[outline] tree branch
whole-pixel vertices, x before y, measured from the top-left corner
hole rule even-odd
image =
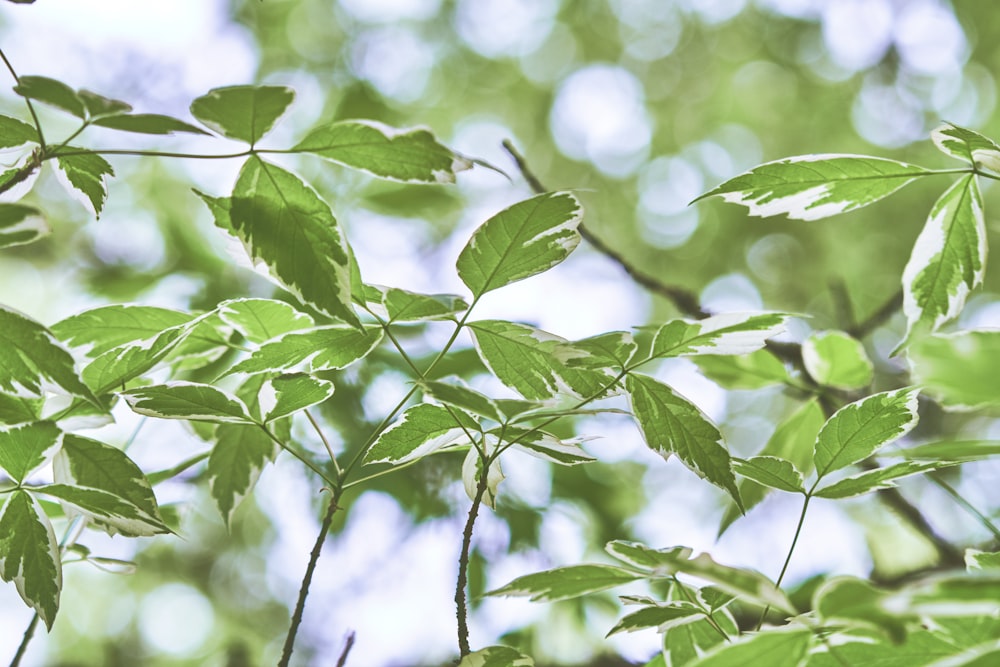
[[[859,339],[864,337],[889,320],[894,314],[900,310],[903,304],[903,292],[901,288],[881,306],[877,309],[863,321],[847,331],[853,336]]]
[[[489,462],[483,464],[483,470],[477,485],[476,494],[469,511],[463,534],[463,540],[459,563],[459,571],[456,585],[455,598],[458,627],[458,641],[460,653],[460,657],[464,657],[470,653],[466,591],[468,580],[467,576],[474,525],[488,484]]]
[[[25,631],[21,642],[11,662],[9,667],[18,667],[22,660],[35,631],[40,617],[37,612],[33,616],[31,621]]]
[[[349,631],[345,640],[345,644],[336,664],[336,667],[345,667],[347,659],[355,641],[356,636],[354,631]]]

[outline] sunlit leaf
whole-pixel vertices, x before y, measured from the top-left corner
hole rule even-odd
[[[412,322],[428,320],[439,320],[454,319],[455,315],[468,310],[468,304],[460,297],[448,294],[421,294],[397,288],[374,285],[364,285],[366,300],[379,314],[390,322]]]
[[[504,646],[491,646],[476,651],[465,656],[461,660],[458,667],[534,667],[535,663],[531,658],[510,647]]]
[[[329,207],[313,189],[292,173],[252,156],[242,168],[234,189],[229,214],[230,231],[242,241],[251,259],[266,264],[272,276],[299,299],[326,314],[356,325],[358,321],[351,305],[349,254],[346,241]]]
[[[95,120],[93,124],[101,127],[134,133],[158,135],[165,135],[177,132],[207,135],[205,131],[195,126],[175,118],[160,114],[143,113],[135,114],[116,115]]]
[[[404,412],[400,419],[383,431],[367,453],[365,459],[368,463],[383,462],[397,464],[423,457],[443,447],[455,444],[470,444],[466,432],[456,420],[456,415],[461,415],[460,411],[448,409],[444,407],[423,403],[411,407]],[[465,426],[478,430],[473,421]]]
[[[850,404],[837,411],[824,425],[817,437],[814,456],[815,467],[819,478],[839,469],[858,462],[873,454],[880,447],[908,433],[918,423],[917,402],[918,390],[907,388],[873,395]]]
[[[781,627],[742,637],[733,642],[724,644],[714,649],[703,657],[690,664],[690,667],[747,667],[751,665],[766,665],[770,667],[799,667],[805,659],[812,641],[813,634],[809,628],[798,626]]]
[[[38,419],[44,400],[40,398],[21,397],[0,393],[0,424],[17,424],[34,421]]]
[[[261,408],[265,421],[272,421],[323,402],[334,394],[334,383],[301,373],[293,373],[280,375],[265,382],[260,392]]]
[[[52,421],[39,421],[0,429],[0,465],[10,476],[14,480],[19,483],[49,460],[61,444],[62,432]]]
[[[666,459],[675,454],[690,469],[698,475],[726,491],[742,509],[742,503],[733,473],[729,454],[720,431],[700,409],[669,387],[651,377],[639,374],[630,374],[626,377],[625,384],[634,414],[647,445]]]
[[[941,469],[952,464],[948,462],[927,461],[923,462],[907,461],[886,467],[868,471],[839,480],[816,491],[814,495],[821,497],[835,499],[852,497],[865,494],[880,489],[895,487],[895,480],[933,470]]]
[[[210,385],[179,381],[144,387],[120,393],[132,409],[139,414],[158,418],[177,419],[223,423],[253,423],[248,407],[238,398],[223,390]]]
[[[294,99],[294,93],[291,89],[281,86],[258,86],[243,85],[217,88],[192,102],[190,109],[193,116],[210,128],[229,138],[243,141],[252,145],[270,130]]]
[[[697,619],[692,622],[670,628],[665,631],[663,638],[663,652],[659,655],[663,660],[663,667],[685,667],[714,647],[728,641],[729,637],[739,636],[739,630],[731,613],[726,609],[721,609],[712,613],[712,623],[707,618]]]
[[[78,513],[94,520],[110,534],[121,534],[135,537],[169,533],[171,532],[161,519],[150,515],[134,504],[115,494],[104,490],[64,484],[52,484],[36,487],[36,491],[58,499],[67,509],[68,513]]]
[[[880,451],[879,456],[901,456],[911,459],[925,460],[960,461],[983,459],[1000,455],[1000,440],[972,440],[966,441],[951,440],[928,443],[902,449]]]
[[[874,373],[872,364],[866,354],[862,343],[841,331],[823,331],[811,334],[802,344],[802,357],[806,369],[816,382],[822,385],[842,389],[857,389],[866,386],[872,382]]]
[[[897,644],[904,639],[906,632],[905,621],[913,616],[910,612],[896,613],[889,610],[886,592],[875,587],[867,581],[853,577],[843,576],[831,579],[822,585],[815,594],[814,608],[823,621],[845,623],[851,625],[871,628],[884,633]]]
[[[29,492],[19,489],[9,495],[0,513],[0,577],[5,581],[14,582],[19,594],[26,604],[34,609],[50,630],[58,609],[62,577],[59,548],[51,524],[39,503]]]
[[[193,315],[174,310],[150,306],[128,305],[111,305],[94,308],[66,318],[51,327],[52,333],[67,345],[82,354],[95,358],[118,346],[153,338],[165,330],[185,324],[193,319]]]
[[[362,330],[346,325],[332,325],[299,332],[290,332],[268,342],[232,368],[229,373],[285,372],[292,369],[313,372],[343,368],[366,356],[382,339],[382,328],[373,327]]]
[[[976,177],[970,174],[956,181],[934,204],[924,228],[918,237],[902,277],[904,296],[903,309],[908,325],[907,335],[936,330],[940,325],[953,319],[961,312],[969,292],[982,284],[986,266],[987,244],[982,199]]]
[[[128,381],[137,377],[158,365],[181,344],[201,318],[197,318],[186,323],[166,329],[161,332],[146,339],[129,342],[112,348],[101,354],[84,368],[82,375],[85,381],[100,394],[122,386]]]
[[[581,238],[577,230],[583,215],[582,206],[575,196],[565,191],[542,194],[516,204],[496,214],[476,230],[458,257],[457,268],[459,276],[476,297],[514,282],[542,272],[560,263],[577,247]]]
[[[472,162],[440,144],[429,130],[419,128],[399,130],[374,121],[360,120],[345,120],[320,126],[312,130],[293,150],[313,153],[338,163],[365,171],[379,177],[406,182],[454,183],[455,173],[472,168]]]
[[[228,324],[237,330],[250,342],[259,344],[286,333],[314,327],[313,317],[300,312],[288,303],[271,299],[249,298],[242,298],[221,302],[218,309],[220,317]]]
[[[572,367],[580,367],[600,370],[607,369],[622,370],[635,353],[637,346],[630,332],[616,331],[602,334],[569,343],[563,344],[559,356],[565,358],[568,365]]]
[[[802,476],[800,472],[787,460],[771,456],[758,456],[745,460],[733,460],[733,467],[736,473],[765,486],[793,493],[805,493]]]
[[[29,124],[17,119],[4,115],[0,115],[0,149],[10,148],[20,146],[26,143],[38,141],[38,135],[36,129]]]
[[[908,350],[908,356],[913,370],[914,382],[919,383],[927,393],[950,410],[970,411],[1000,404],[1000,375],[996,371],[1000,366],[1000,330],[966,330],[953,334],[929,336],[913,343]]]
[[[704,354],[723,355],[742,355],[758,350],[765,345],[767,339],[783,332],[789,315],[780,313],[728,313],[699,320],[674,320],[656,329],[651,343],[650,358],[684,356]]]
[[[66,150],[81,151],[72,155],[61,155],[57,157],[57,162],[71,187],[83,194],[92,207],[95,215],[100,216],[108,193],[106,180],[106,176],[114,176],[114,171],[111,165],[102,157],[96,153],[68,146]]]
[[[210,492],[227,526],[231,526],[233,514],[241,502],[252,490],[263,468],[274,459],[278,452],[278,446],[262,429],[256,426],[241,424],[220,424],[215,431],[215,443],[209,457],[207,472]]]
[[[597,460],[580,447],[581,438],[562,439],[552,434],[536,429],[526,429],[509,426],[503,429],[506,442],[517,442],[512,447],[545,460],[561,465],[576,465]],[[492,432],[498,435],[501,430],[496,430]]]
[[[40,211],[34,207],[18,204],[0,203],[0,248],[26,244],[31,243],[49,234],[51,229]]]
[[[965,554],[965,559],[966,565],[969,570],[993,570],[1000,569],[1000,552],[985,552],[975,549],[966,549]]]
[[[64,83],[48,77],[28,75],[20,77],[18,83],[13,87],[16,93],[26,98],[47,104],[68,112],[81,119],[86,118],[86,107],[76,91]]]
[[[459,378],[445,378],[446,381],[425,381],[420,384],[424,391],[438,401],[461,409],[474,414],[487,417],[498,422],[504,422],[505,418],[495,401],[487,396],[464,385]]]
[[[661,632],[673,627],[692,622],[706,616],[697,606],[688,602],[675,602],[666,604],[647,606],[623,616],[605,636],[609,637],[620,632],[632,632],[645,629],[656,628]]]
[[[945,122],[931,133],[931,137],[935,145],[944,153],[975,166],[987,169],[996,173],[1000,172],[1000,147],[997,143],[977,132]]]
[[[598,564],[582,564],[558,568],[519,577],[505,585],[486,594],[495,596],[530,597],[531,601],[559,601],[601,591],[643,578],[641,574],[617,566]]]
[[[763,164],[722,184],[694,201],[720,194],[725,201],[746,206],[751,216],[768,217],[785,214],[791,219],[806,220],[817,220],[860,208],[886,197],[918,177],[932,172],[920,167],[882,158],[854,155],[821,154],[792,157]]]

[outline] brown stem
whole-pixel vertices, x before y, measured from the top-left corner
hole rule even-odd
[[[338,501],[342,490],[338,489],[334,492],[325,514],[319,533],[313,547],[304,577],[302,581],[295,610],[292,617],[290,627],[287,634],[279,667],[288,667],[293,650],[295,638],[303,618],[304,609],[312,578],[326,538],[332,523],[333,516],[339,508]]]
[[[31,621],[25,631],[21,642],[11,662],[9,667],[18,667],[24,655],[36,629],[39,619],[37,611],[33,616]]]
[[[456,586],[455,597],[460,657],[464,657],[470,653],[466,591],[468,580],[468,570],[472,538],[474,525],[488,484],[489,462],[484,462],[483,470],[477,485],[476,494],[469,511],[463,534],[463,540],[459,563],[459,571]]]
[[[345,667],[347,659],[355,641],[355,632],[350,630],[345,640],[345,644],[336,664],[336,667]]]

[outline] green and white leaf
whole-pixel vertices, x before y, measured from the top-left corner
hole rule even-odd
[[[810,629],[802,626],[786,626],[744,636],[730,643],[724,643],[694,662],[689,667],[747,667],[753,665],[772,667],[799,667],[804,664],[814,635]]]
[[[633,373],[626,377],[625,384],[633,414],[638,422],[644,439],[648,446],[666,459],[675,454],[693,472],[729,493],[738,506],[743,507],[733,472],[730,456],[720,431],[700,409],[669,387],[651,377]]]
[[[561,465],[574,465],[591,462],[597,460],[586,452],[579,444],[587,438],[574,438],[562,439],[550,433],[535,429],[528,429],[509,426],[503,429],[504,437],[507,442],[517,442],[511,447],[536,457]],[[501,429],[497,429],[491,432],[495,435],[499,435]]]
[[[157,418],[176,419],[222,423],[254,423],[247,406],[237,397],[214,386],[191,382],[175,381],[164,384],[149,386],[121,392],[120,395],[136,413]]]
[[[38,420],[44,400],[40,398],[21,397],[0,393],[0,424],[19,424]]]
[[[616,372],[623,370],[637,351],[637,345],[631,333],[621,331],[613,331],[565,344],[558,354],[572,367],[579,367],[600,370],[612,370]]]
[[[85,367],[82,373],[84,381],[98,393],[102,394],[118,387],[152,369],[161,362],[183,342],[197,321],[193,321],[167,329],[147,339],[123,344],[106,351]]]
[[[493,596],[530,597],[530,601],[546,601],[551,602],[569,599],[605,590],[640,579],[643,575],[618,566],[599,564],[581,564],[558,568],[519,577],[499,588],[486,593]]]
[[[25,603],[36,611],[50,630],[58,609],[62,578],[59,547],[52,527],[38,500],[25,490],[19,489],[9,495],[0,513],[0,576],[4,581],[13,582]]]
[[[459,276],[476,298],[487,292],[545,271],[562,262],[577,246],[581,239],[577,228],[582,221],[583,209],[576,197],[567,191],[542,194],[515,204],[495,215],[477,229],[459,255],[456,266]]]
[[[970,548],[965,550],[965,560],[966,566],[970,571],[975,570],[995,570],[1000,569],[1000,552],[986,552],[979,550]]]
[[[444,447],[459,444],[469,444],[465,429],[456,420],[455,415],[461,415],[460,411],[454,410],[450,411],[445,407],[424,403],[410,407],[404,412],[400,419],[383,431],[365,456],[366,462],[371,463],[383,462],[395,464],[404,463],[427,455]],[[478,427],[471,421],[466,427],[472,426],[473,432],[478,432]]]
[[[17,94],[29,99],[38,101],[70,113],[81,119],[86,118],[86,106],[76,91],[64,83],[48,77],[28,75],[20,77],[13,89]]]
[[[954,464],[950,462],[927,461],[921,462],[907,461],[882,468],[868,471],[839,480],[816,491],[813,495],[826,498],[837,499],[858,496],[877,490],[896,486],[895,480],[933,470],[937,470]]]
[[[962,411],[971,411],[1000,405],[1000,376],[996,371],[1000,366],[1000,330],[973,330],[930,336],[915,341],[907,351],[915,382],[921,385],[926,393],[942,404],[947,410]]]
[[[106,177],[115,175],[111,165],[102,157],[96,153],[87,151],[72,155],[58,156],[56,161],[71,188],[83,194],[86,200],[92,208],[96,216],[100,216],[108,193]],[[66,150],[80,151],[85,150],[68,146]]]
[[[250,494],[263,468],[276,457],[279,449],[275,442],[259,427],[242,424],[220,424],[215,430],[215,444],[208,459],[207,472],[210,492],[227,526],[231,526],[233,514],[244,498]]]
[[[0,305],[0,391],[23,397],[43,397],[48,390],[57,387],[68,394],[81,397],[97,405],[97,399],[77,374],[72,357],[49,330],[24,314]]]
[[[228,324],[238,331],[251,343],[260,344],[286,333],[311,328],[315,324],[312,317],[297,310],[288,303],[271,299],[253,298],[243,298],[225,301],[220,304],[218,310],[220,317]]]
[[[12,148],[17,147],[29,142],[38,142],[38,135],[36,129],[29,124],[17,119],[4,115],[0,114],[0,149]]]
[[[313,153],[335,162],[367,172],[378,177],[405,182],[455,183],[455,173],[472,168],[473,163],[439,143],[430,131],[422,128],[396,129],[374,121],[364,120],[349,120],[330,123],[313,129],[292,150]]]
[[[364,357],[375,348],[382,338],[382,330],[378,327],[371,327],[363,330],[345,325],[332,325],[301,332],[290,332],[266,343],[248,357],[234,366],[228,373],[286,372],[293,369],[314,372],[344,368]]]
[[[697,320],[675,320],[667,323],[657,329],[652,339],[650,358],[686,356],[703,354],[722,355],[744,355],[763,348],[767,339],[784,332],[786,323],[790,315],[782,313],[728,313]]]
[[[165,330],[183,325],[194,319],[193,315],[174,310],[150,306],[132,305],[109,305],[91,309],[64,319],[51,327],[52,333],[77,353],[95,358],[116,347],[153,338]]]
[[[43,465],[54,455],[62,440],[63,432],[52,421],[40,421],[8,427],[0,427],[0,467],[7,472],[14,481],[21,483],[31,474]]]
[[[916,241],[911,256],[902,275],[904,297],[903,309],[908,325],[907,336],[934,330],[959,315],[970,291],[982,284],[986,267],[987,245],[982,199],[975,175],[970,174],[959,179],[937,200],[923,229]]]
[[[503,422],[507,420],[495,401],[491,398],[466,386],[461,378],[454,376],[437,381],[424,381],[419,384],[424,392],[439,402],[459,408],[467,412],[489,418],[497,422]]]
[[[805,493],[803,478],[801,474],[790,461],[781,458],[770,456],[757,456],[746,460],[734,459],[733,464],[735,472],[764,486],[792,493]]]
[[[208,127],[226,137],[248,143],[252,145],[270,130],[294,99],[294,90],[281,86],[260,86],[242,85],[216,88],[193,101],[190,108],[192,115]]]
[[[714,647],[726,642],[728,637],[739,637],[739,630],[735,620],[728,609],[721,609],[711,613],[712,623],[706,618],[701,619],[682,625],[667,629],[663,637],[663,650],[659,657],[663,659],[663,667],[686,667]]]
[[[299,373],[291,373],[277,376],[266,381],[260,390],[259,399],[265,423],[294,413],[325,401],[334,394],[334,383],[307,374]]]
[[[817,220],[864,207],[889,195],[918,177],[930,173],[924,168],[892,160],[858,155],[820,154],[792,157],[763,164],[722,184],[694,201],[720,194],[725,201],[746,206],[752,216],[769,217],[783,214],[798,220]]]
[[[150,515],[129,501],[105,490],[64,484],[52,484],[43,486],[35,487],[35,491],[58,499],[69,514],[78,513],[92,519],[111,535],[118,534],[135,537],[169,533],[171,532],[161,519]]]
[[[565,340],[553,334],[525,325],[496,320],[483,320],[467,324],[473,337],[477,351],[485,364],[499,380],[529,400],[548,400],[562,393],[582,398],[590,398],[608,393],[613,378],[603,371],[569,366],[564,356],[566,351]]]
[[[977,132],[946,122],[931,132],[931,138],[936,146],[944,153],[975,166],[989,170],[995,173],[1000,173],[1000,145],[987,137]]]
[[[456,315],[469,309],[468,304],[459,296],[447,294],[437,294],[431,295],[416,293],[398,288],[375,285],[364,285],[365,300],[377,314],[390,322],[412,322],[430,320],[454,320]]]
[[[695,605],[689,602],[676,602],[646,606],[621,618],[605,637],[609,637],[620,632],[632,632],[651,628],[655,628],[660,632],[704,618],[705,614]]]
[[[138,114],[122,114],[97,119],[93,121],[94,125],[116,130],[142,134],[161,135],[172,134],[176,132],[206,135],[209,134],[201,129],[188,123],[166,115],[146,113]]]
[[[229,231],[243,243],[253,263],[264,262],[273,278],[303,302],[332,317],[360,326],[351,304],[352,300],[349,251],[346,239],[329,207],[312,188],[294,174],[254,156],[248,159],[241,170],[233,191],[228,218]]]
[[[31,243],[48,235],[51,230],[41,211],[33,207],[20,204],[0,203],[0,248],[3,248]]]
[[[768,350],[762,349],[743,355],[733,356],[699,355],[691,359],[705,377],[726,389],[757,389],[767,386],[791,382],[791,377],[784,363]]]
[[[809,375],[819,384],[845,390],[858,389],[869,385],[872,381],[874,374],[873,366],[865,351],[862,343],[848,334],[840,331],[822,331],[811,334],[802,344],[802,354],[803,362]]]
[[[476,447],[471,446],[463,462],[462,473],[463,484],[468,498],[474,502],[479,494],[479,486],[483,477],[483,458]],[[492,509],[496,509],[496,501],[499,485],[505,478],[499,458],[494,458],[486,471],[486,481],[481,498],[482,502]],[[494,438],[486,437],[480,443],[487,457],[492,456],[497,448],[498,444]]]
[[[818,478],[867,458],[884,445],[903,436],[915,427],[918,421],[917,400],[919,389],[905,388],[899,390],[875,394],[845,406],[836,412],[824,425],[817,436],[814,458]]]
[[[534,667],[535,663],[531,658],[510,647],[504,646],[491,646],[476,651],[463,657],[458,667]]]
[[[828,580],[816,591],[814,605],[816,612],[823,621],[844,624],[850,626],[873,629],[886,635],[896,644],[904,640],[906,633],[906,620],[915,618],[913,613],[904,607],[893,607],[889,602],[889,594],[885,591],[875,587],[868,581],[848,576],[839,576]]]
[[[902,449],[880,451],[880,456],[901,456],[908,459],[961,462],[989,458],[1000,454],[1000,440],[985,440],[953,441],[949,440],[922,444]]]

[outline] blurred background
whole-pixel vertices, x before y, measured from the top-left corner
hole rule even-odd
[[[284,161],[320,190],[347,229],[366,282],[430,291],[464,293],[453,263],[470,232],[494,212],[531,194],[500,142],[511,138],[548,189],[574,188],[586,205],[588,228],[644,272],[693,291],[712,312],[770,309],[802,313],[787,337],[799,341],[813,329],[850,328],[893,298],[914,240],[947,178],[915,185],[865,210],[816,223],[747,219],[744,209],[714,201],[688,205],[698,194],[763,161],[805,153],[864,153],[936,168],[953,166],[926,138],[942,119],[1000,138],[995,72],[1000,68],[1000,16],[992,2],[911,0],[184,0],[148,4],[125,0],[38,0],[32,5],[0,5],[0,45],[20,74],[42,74],[154,111],[187,118],[190,101],[215,86],[259,82],[289,85],[298,93],[295,107],[262,144],[287,148],[315,124],[340,118],[372,118],[397,126],[426,125],[451,147],[507,170],[514,182],[481,167],[459,175],[457,186],[407,186],[382,182],[308,157]],[[710,551],[717,560],[777,575],[798,515],[799,500],[773,496],[717,537],[728,501],[677,463],[648,452],[629,417],[601,417],[566,425],[564,433],[600,436],[585,445],[601,462],[572,470],[508,456],[497,509],[479,520],[471,575],[473,647],[503,641],[534,655],[540,665],[630,664],[647,661],[659,645],[655,632],[603,639],[620,609],[612,594],[552,605],[477,597],[516,576],[562,564],[599,559],[609,539],[639,539],[659,548],[679,544]],[[277,459],[226,533],[197,467],[157,487],[157,496],[179,516],[180,536],[135,541],[89,534],[81,541],[96,554],[134,560],[139,568],[128,577],[68,564],[59,619],[50,635],[35,638],[25,665],[268,665],[276,662],[323,503],[318,484],[293,460]],[[0,301],[48,324],[86,308],[114,301],[207,310],[225,298],[276,293],[269,283],[237,265],[191,186],[215,195],[229,194],[239,162],[116,158],[107,209],[96,222],[47,169],[28,196],[46,209],[55,233],[42,242],[0,253]],[[461,461],[444,455],[382,478],[347,497],[319,565],[297,648],[296,665],[334,665],[348,630],[358,634],[348,665],[445,665],[455,654],[453,595],[461,530],[469,504],[458,477]],[[584,245],[564,266],[484,298],[478,316],[517,319],[571,338],[675,318],[677,310],[633,284],[616,264]],[[829,572],[895,577],[933,563],[934,550],[894,515],[870,499],[812,506],[786,583],[807,593],[811,576]],[[718,422],[736,455],[754,454],[801,401],[777,387],[726,391],[683,360],[656,370]],[[362,367],[339,375],[337,397],[321,415],[340,449],[362,440],[407,388],[408,375],[390,353],[376,354]],[[94,436],[123,445],[146,470],[163,469],[208,446],[182,424],[148,423],[121,409],[117,423]],[[990,535],[937,487],[917,479],[901,486],[939,532],[960,546],[987,544]],[[988,417],[945,415],[927,405],[913,440],[1000,437],[1000,422]],[[94,148],[152,148],[217,153],[233,150],[224,140],[131,136],[95,128],[79,142]],[[1000,468],[980,462],[949,473],[948,481],[984,513],[997,514]],[[863,341],[875,365],[875,390],[902,385],[905,366],[887,357],[904,330],[897,314]],[[13,653],[30,618],[11,585],[0,586],[0,660]],[[1000,325],[996,271],[965,309],[959,327]],[[428,353],[449,331],[432,326],[407,331],[407,344]],[[5,73],[0,80],[0,113],[28,118]],[[65,116],[42,109],[47,134],[73,130]],[[474,379],[480,368],[467,352],[448,371]],[[996,242],[996,190],[986,183],[987,224]],[[301,427],[295,435],[321,459],[321,445]]]

